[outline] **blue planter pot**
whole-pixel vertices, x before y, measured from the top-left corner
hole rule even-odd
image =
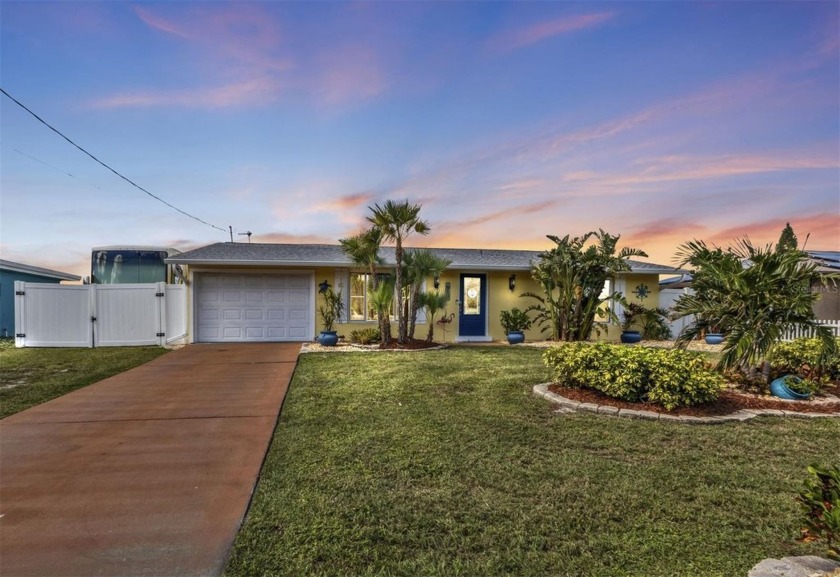
[[[523,331],[512,331],[507,333],[507,339],[510,345],[516,344],[520,344],[525,341],[525,337]]]
[[[770,389],[773,396],[788,400],[806,400],[810,398],[811,394],[803,394],[793,390],[788,387],[785,382],[786,379],[792,379],[798,381],[802,380],[798,377],[794,376],[785,376],[773,380],[770,385]]]
[[[319,338],[319,343],[323,346],[335,346],[338,341],[338,336],[336,331],[321,331]]]
[[[708,333],[705,337],[706,344],[713,345],[717,345],[722,343],[724,339],[723,334],[717,333]]]
[[[626,344],[639,343],[642,339],[642,334],[638,331],[623,331],[620,338],[621,342]]]

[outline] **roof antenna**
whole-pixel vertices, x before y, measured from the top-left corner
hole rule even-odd
[[[245,236],[245,234],[248,238],[248,242],[250,245],[252,232],[250,231],[245,231],[247,232],[239,233],[237,234],[240,236]]]

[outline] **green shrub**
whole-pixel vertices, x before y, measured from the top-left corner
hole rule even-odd
[[[513,308],[510,310],[501,311],[500,316],[500,322],[506,335],[511,332],[519,332],[527,330],[531,327],[532,321],[525,312],[517,308]]]
[[[770,363],[772,372],[776,375],[795,374],[817,381],[824,377],[831,379],[840,379],[840,340],[834,351],[826,351],[822,340],[814,338],[801,338],[793,341],[777,343],[771,350],[767,359]]]
[[[379,328],[374,327],[370,327],[372,328],[357,329],[350,332],[349,339],[351,343],[367,345],[372,344],[379,343],[381,339]]]
[[[701,354],[675,349],[666,349],[639,347],[625,347],[603,343],[572,343],[547,350],[543,357],[546,365],[554,370],[555,378],[565,386],[595,389],[609,396],[631,402],[650,402],[658,404],[669,410],[682,406],[697,405],[715,400],[725,384],[724,378],[709,367]]]
[[[800,540],[805,542],[818,541],[825,541],[827,548],[827,557],[840,561],[840,467],[836,466],[821,467],[817,465],[810,465],[807,470],[810,475],[804,482],[804,486],[797,499],[803,510],[805,526],[801,530]]]

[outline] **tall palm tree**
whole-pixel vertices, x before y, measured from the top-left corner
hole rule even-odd
[[[411,205],[407,200],[400,202],[388,200],[381,205],[377,204],[369,208],[373,214],[367,218],[382,234],[383,240],[392,240],[395,244],[395,293],[401,298],[403,287],[403,273],[402,269],[403,257],[403,240],[413,233],[427,235],[430,230],[428,223],[419,218],[420,205]],[[407,337],[407,320],[401,306],[397,306],[398,327],[398,342],[403,345]]]

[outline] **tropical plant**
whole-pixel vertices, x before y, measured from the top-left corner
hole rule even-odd
[[[809,476],[805,481],[797,499],[802,508],[804,525],[799,540],[805,542],[824,541],[827,548],[827,556],[832,559],[840,561],[840,466],[835,465],[823,466],[813,464],[807,468]]]
[[[351,343],[354,343],[366,345],[377,343],[381,340],[379,328],[369,327],[367,328],[357,329],[350,332],[349,339]]]
[[[382,230],[373,227],[348,238],[339,240],[343,251],[350,258],[354,265],[365,270],[368,275],[368,290],[375,290],[379,283],[379,277],[376,273],[377,266],[384,264],[384,259],[379,256],[382,239]],[[391,321],[380,315],[377,317],[380,335],[390,334],[390,327],[386,328],[383,324]]]
[[[780,375],[794,373],[817,381],[833,379],[840,379],[840,345],[836,339],[834,352],[827,350],[822,340],[814,338],[801,338],[795,340],[776,343],[768,354],[767,359],[771,366],[771,374]]]
[[[395,241],[395,281],[394,292],[402,298],[403,284],[403,271],[402,267],[403,259],[403,240],[412,233],[427,235],[430,229],[428,223],[419,218],[420,205],[411,205],[408,201],[396,202],[387,199],[382,206],[376,204],[369,208],[373,214],[367,218],[381,233],[383,240]],[[407,337],[407,319],[403,312],[402,306],[397,306],[398,324],[398,342],[403,345]]]
[[[424,305],[420,298],[423,282],[430,277],[439,276],[451,264],[450,260],[439,257],[427,249],[406,250],[403,255],[405,268],[404,277],[409,288],[407,297],[404,302],[404,310],[407,314],[408,322],[407,336],[410,340],[414,338],[417,313]]]
[[[624,309],[622,313],[623,320],[621,325],[623,330],[627,331],[637,329],[641,332],[644,339],[651,340],[667,340],[671,338],[672,334],[670,326],[668,322],[668,311],[662,307],[649,308],[637,303],[629,303]]]
[[[435,321],[437,314],[445,309],[446,304],[449,302],[450,298],[446,293],[432,292],[427,292],[419,294],[419,301],[423,307],[425,307],[428,326],[428,331],[426,339],[429,342],[433,342]]]
[[[589,339],[593,331],[603,329],[603,322],[597,319],[617,320],[609,304],[622,298],[620,293],[603,294],[605,284],[619,273],[631,269],[625,259],[631,256],[647,256],[643,251],[626,247],[617,252],[617,245],[620,235],[614,236],[600,229],[572,239],[568,234],[564,237],[548,236],[557,246],[540,254],[540,260],[532,266],[532,276],[542,289],[542,294],[528,292],[521,295],[536,299],[539,303],[527,307],[526,312],[536,312],[535,320],[542,328],[543,332],[550,331],[553,340],[580,341]],[[594,243],[586,245],[590,238],[595,239]]]
[[[334,326],[336,322],[341,322],[342,315],[344,311],[344,303],[340,291],[336,292],[330,287],[321,293],[324,301],[320,306],[318,310],[321,317],[325,332],[331,332],[335,330]]]
[[[707,332],[724,332],[725,340],[718,366],[722,369],[737,369],[745,373],[753,372],[765,359],[771,348],[779,341],[786,330],[793,327],[809,327],[824,344],[828,352],[836,348],[830,330],[816,323],[812,307],[818,295],[810,291],[811,283],[820,279],[816,266],[804,252],[796,249],[775,250],[772,244],[757,248],[745,237],[725,251],[719,248],[710,248],[702,241],[692,241],[680,246],[677,254],[682,266],[690,265],[693,269],[692,294],[682,295],[673,308],[676,319],[694,314],[695,320],[677,337],[677,345],[683,349],[694,339]],[[769,365],[765,365],[764,375],[769,375]]]
[[[521,332],[529,329],[532,325],[532,321],[524,311],[514,307],[508,311],[508,310],[501,311],[500,316],[500,323],[506,335],[512,332]]]
[[[372,287],[369,293],[369,302],[376,312],[379,320],[379,324],[382,348],[386,346],[392,341],[390,318],[390,313],[394,297],[394,281],[392,277],[388,276],[382,278],[374,290]]]

